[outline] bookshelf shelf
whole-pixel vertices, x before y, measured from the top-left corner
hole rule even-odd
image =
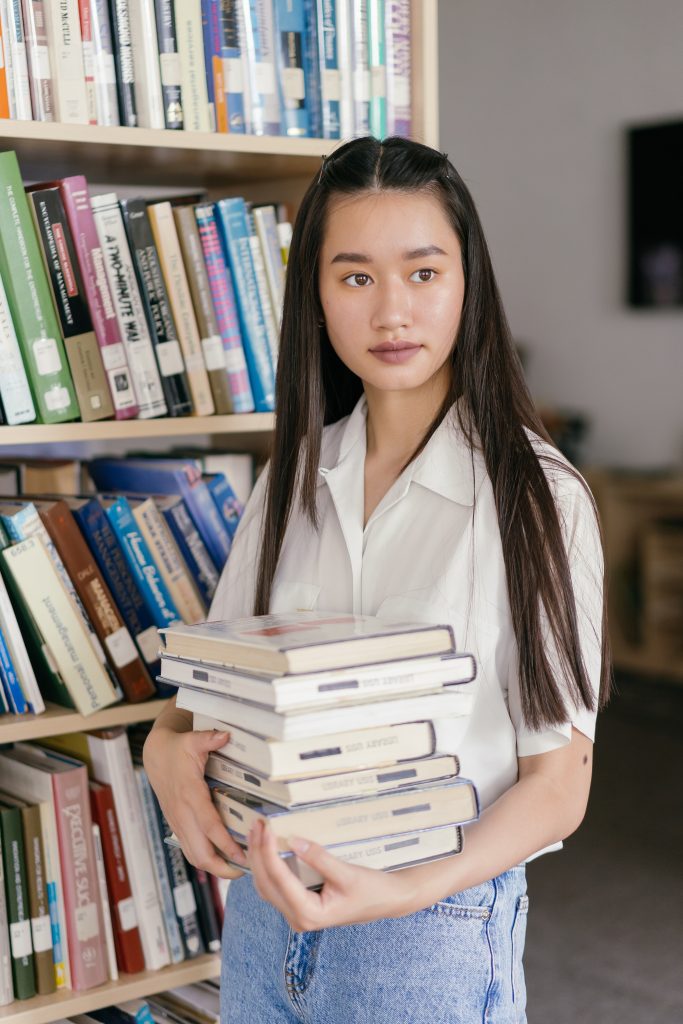
[[[65,991],[45,996],[38,996],[24,1002],[16,1001],[0,1009],[0,1021],[16,1024],[46,1024],[54,1020],[88,1012],[95,1009],[161,992],[170,988],[219,977],[221,960],[216,956],[208,955],[156,971],[147,971],[132,975],[121,974],[118,980],[84,992]]]
[[[0,427],[0,447],[62,442],[119,441],[167,437],[173,438],[203,435],[259,435],[271,433],[274,426],[274,415],[269,413],[252,413],[223,416],[166,418],[149,420],[103,421],[88,423],[79,422],[53,425],[41,424],[25,424],[13,427],[5,426]]]
[[[5,714],[0,719],[0,744],[39,739],[77,731],[107,728],[154,720],[166,703],[166,698],[133,704],[123,703],[107,708],[88,716],[83,716],[68,708],[46,702],[46,711],[39,715],[25,714],[21,715]]]

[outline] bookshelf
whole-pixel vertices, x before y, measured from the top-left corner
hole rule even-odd
[[[94,191],[104,191],[96,186],[144,190],[147,195],[157,188],[206,188],[211,199],[234,193],[253,201],[282,200],[296,207],[321,160],[339,145],[337,140],[303,139],[76,125],[0,120],[0,150],[15,149],[25,180],[42,181],[83,173]],[[173,418],[153,420],[40,425],[0,426],[0,457],[27,453],[47,457],[66,448],[86,451],[91,444],[104,449],[153,440],[157,441],[205,437],[213,447],[252,452],[261,457],[266,455],[275,420],[271,414]],[[70,1016],[219,975],[220,959],[210,955],[155,971],[147,971],[83,992],[69,991],[12,1003],[0,1009],[0,1024],[46,1024]],[[413,138],[433,146],[438,146],[438,0],[411,0]],[[1,716],[0,744],[39,738],[75,731],[153,720],[165,702],[158,700],[139,704],[113,706],[86,718],[53,704],[42,716]]]

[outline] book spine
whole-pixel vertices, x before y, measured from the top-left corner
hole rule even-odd
[[[33,997],[36,992],[34,977],[34,957],[31,936],[26,867],[20,809],[0,806],[0,829],[6,891],[12,960],[12,973],[15,998],[20,1000]]]
[[[117,90],[116,69],[108,0],[84,0],[89,6],[92,36],[93,57],[97,111],[97,123],[103,126],[120,126],[120,119]]]
[[[39,690],[34,672],[19,625],[17,618],[8,593],[4,578],[0,574],[0,622],[6,644],[22,688],[22,692],[31,713],[36,714],[42,713],[45,709],[45,705]]]
[[[386,0],[385,21],[386,29],[387,101],[387,136],[397,135],[409,138],[412,130],[411,89],[411,17],[410,0]]]
[[[66,503],[59,501],[42,511],[42,518],[64,563],[99,638],[107,653],[110,663],[128,701],[134,703],[155,695],[155,689],[144,667],[132,638],[115,604],[111,594]]]
[[[136,98],[138,113],[138,125],[144,128],[163,129],[165,124],[155,12],[153,0],[136,0],[128,6],[136,83]]]
[[[94,773],[97,778],[111,786],[133,896],[135,903],[146,968],[154,971],[170,963],[170,957],[156,884],[154,868],[148,845],[139,793],[137,788],[129,745],[125,732],[116,730],[108,733],[89,735],[88,744]]]
[[[202,353],[207,372],[217,414],[230,414],[233,410],[222,340],[216,318],[194,210],[191,206],[173,207],[176,230],[182,254],[199,333]]]
[[[31,98],[34,120],[47,122],[55,120],[55,104],[44,10],[46,0],[23,0],[23,12]]]
[[[338,61],[340,80],[340,138],[345,139],[352,138],[354,131],[353,84],[351,49],[351,15],[350,4],[353,0],[335,0],[335,9],[337,25],[336,35],[338,51]]]
[[[354,118],[353,131],[355,135],[366,135],[370,133],[370,100],[371,94],[368,40],[368,0],[351,0],[351,56]]]
[[[83,507],[73,509],[73,514],[112,593],[121,614],[136,643],[150,674],[155,677],[158,666],[158,640],[156,625],[130,572],[122,549],[110,525],[104,510],[97,499],[92,499]]]
[[[175,0],[175,13],[178,51],[180,57],[184,123],[184,130],[211,132],[204,58],[201,6],[201,0]]]
[[[337,35],[336,0],[317,0],[318,54],[320,79],[322,134],[324,138],[340,139],[341,135],[341,87]]]
[[[170,202],[150,204],[148,213],[174,320],[182,351],[195,415],[212,415],[215,410],[195,316]]]
[[[95,61],[93,37],[92,10],[92,0],[78,0],[82,47],[82,53],[87,105],[89,124],[98,124],[98,114],[97,91],[95,75]]]
[[[28,196],[44,258],[71,372],[83,420],[88,422],[109,418],[113,415],[113,405],[101,354],[93,329],[71,233],[58,187],[49,187],[28,192]]]
[[[8,80],[9,68],[6,57],[7,41],[5,37],[3,11],[3,4],[4,0],[0,0],[0,119],[10,119],[11,115],[10,102],[10,89],[8,86]],[[12,84],[10,77],[9,86]]]
[[[36,804],[21,807],[25,859],[27,871],[28,898],[30,911],[31,935],[34,957],[35,976],[37,995],[48,995],[54,992],[56,988],[51,927],[47,895],[45,859],[40,812],[40,807]]]
[[[105,267],[132,375],[136,399],[139,409],[139,418],[146,419],[166,414],[167,408],[158,367],[141,297],[131,253],[116,195],[94,196],[91,202],[97,232],[104,256]]]
[[[22,183],[15,153],[10,152],[0,153],[0,275],[3,279],[11,314],[25,366],[41,421],[48,423],[62,422],[76,418],[79,412],[72,382],[67,368],[66,357],[51,299],[49,286]]]
[[[189,387],[180,345],[170,307],[157,252],[144,199],[125,200],[120,203],[125,227],[129,240],[149,328],[154,345],[154,351],[159,368],[168,409],[171,415],[186,415],[192,408]]]
[[[116,419],[127,419],[135,417],[138,411],[125,349],[123,344],[104,266],[104,257],[99,241],[91,208],[87,183],[83,176],[79,175],[61,179],[60,189],[72,234],[84,283],[84,287],[112,396]]]
[[[223,83],[224,83],[227,124],[227,131],[241,134],[245,132],[244,63],[241,44],[239,8],[241,0],[220,0],[222,36],[221,49]]]
[[[7,424],[14,425],[35,420],[36,413],[14,326],[4,285],[0,277],[0,363],[3,369],[0,379],[0,395]]]
[[[231,540],[233,540],[244,508],[237,498],[226,476],[221,472],[213,474],[203,474],[203,478],[209,490],[227,530]]]
[[[210,131],[226,132],[227,128],[224,87],[220,54],[221,33],[220,26],[220,0],[201,0],[201,12],[203,39],[204,62]]]
[[[132,893],[111,786],[106,784],[94,783],[90,787],[91,813],[100,830],[104,865],[112,911],[112,920],[117,960],[121,970],[127,973],[137,973],[144,970],[145,962],[135,904]]]
[[[308,103],[305,85],[304,64],[305,26],[303,0],[274,0],[276,31],[275,49],[278,81],[281,94],[282,133],[292,137],[304,137],[310,134]]]
[[[89,109],[83,55],[83,49],[77,0],[60,0],[59,4],[53,1],[45,3],[46,26],[54,86],[56,119],[62,123],[85,124],[89,123]]]
[[[28,67],[21,0],[5,0],[8,18],[6,23],[7,35],[11,57],[13,83],[14,103],[15,107],[13,117],[17,120],[33,120]]]
[[[130,23],[130,3],[135,0],[109,0],[113,48],[116,72],[116,81],[119,104],[120,125],[131,127],[138,126],[138,113],[135,83],[135,72]]]
[[[318,138],[322,137],[323,132],[320,63],[320,29],[317,16],[317,0],[302,0],[304,7],[304,14],[306,27],[303,56],[304,66],[304,72],[309,111],[310,136]]]
[[[14,991],[12,975],[12,955],[10,939],[8,908],[5,892],[4,862],[2,851],[2,836],[0,831],[0,1006],[8,1005],[14,1001]],[[0,47],[2,41],[0,33]]]
[[[272,411],[274,407],[274,377],[267,336],[258,291],[257,281],[252,259],[250,238],[244,201],[240,198],[220,200],[215,206],[217,224],[233,277],[241,331],[255,404],[256,411]]]
[[[219,578],[219,574],[183,502],[180,500],[169,507],[161,511],[207,607],[209,606],[217,588]]]
[[[82,765],[70,771],[57,773],[52,776],[56,818],[64,884],[65,904],[69,909],[67,920],[67,932],[70,950],[73,988],[78,990],[89,989],[108,980],[106,949],[93,842],[86,767]]]
[[[208,874],[204,870],[188,864],[189,874],[194,893],[200,930],[208,952],[219,952],[221,944],[221,938]]]
[[[23,714],[29,709],[19,681],[2,629],[0,627],[0,682],[11,711],[16,714]]]
[[[264,259],[259,237],[256,231],[253,216],[250,212],[247,216],[247,221],[249,232],[249,241],[257,288],[265,329],[268,345],[268,349],[274,374],[276,370],[279,346],[279,325],[274,314],[271,304]]]
[[[8,110],[7,117],[12,120],[16,119],[16,109],[15,84],[13,70],[12,48],[10,44],[10,36],[11,32],[9,10],[9,0],[0,0],[0,24],[2,25],[3,55],[6,74],[5,78],[7,87],[7,96]]]
[[[274,207],[254,207],[253,212],[254,223],[260,242],[268,286],[268,293],[272,310],[278,329],[281,322],[284,291],[284,269],[278,235]]]
[[[255,411],[254,400],[242,341],[231,273],[225,261],[212,205],[195,207],[195,213],[203,255],[221,341],[234,412],[239,413]]]
[[[117,981],[119,977],[114,940],[112,919],[104,865],[101,835],[99,825],[93,821],[91,826],[101,912],[102,912],[103,926],[109,980]]]
[[[167,588],[169,599],[182,621],[190,624],[205,620],[206,610],[191,580],[173,539],[152,497],[132,505],[134,518],[158,568],[160,576]]]
[[[174,0],[155,0],[155,7],[164,116],[166,128],[181,130],[184,126],[181,81],[182,76],[180,58],[178,51],[174,4]]]
[[[276,75],[275,30],[272,4],[270,0],[249,0],[244,5],[244,17],[247,60],[250,66],[251,87],[250,92],[252,127],[254,134],[279,135],[281,131],[280,101]]]
[[[135,766],[134,770],[139,793],[149,847],[153,860],[160,902],[169,949],[171,963],[178,963],[184,961],[185,955],[179,922],[176,916],[171,882],[154,804],[153,794],[146,773],[142,767]]]
[[[370,130],[372,135],[379,139],[385,138],[387,125],[386,74],[385,31],[385,0],[368,0],[368,55],[370,74]]]

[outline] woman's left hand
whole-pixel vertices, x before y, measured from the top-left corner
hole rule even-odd
[[[415,897],[414,887],[409,882],[410,872],[388,873],[347,864],[334,857],[320,845],[304,840],[289,839],[290,845],[300,859],[318,871],[326,882],[320,892],[308,890],[294,875],[279,856],[275,838],[270,828],[259,821],[249,834],[248,860],[258,894],[279,910],[292,928],[297,932],[313,931],[335,926],[367,922],[383,918],[398,917],[411,912],[410,899]]]

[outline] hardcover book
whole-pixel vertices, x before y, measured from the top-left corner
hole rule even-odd
[[[385,33],[387,80],[387,136],[397,135],[409,138],[412,130],[411,91],[411,8],[410,0],[387,0],[385,14]]]
[[[2,837],[0,832],[0,1006],[8,1005],[14,1001],[14,992],[12,974],[12,956],[9,926],[8,909],[6,897],[2,847]],[[0,34],[0,46],[2,42]]]
[[[135,82],[135,71],[130,22],[130,3],[136,0],[109,0],[109,7],[116,74],[115,78],[118,94],[121,126],[138,127],[138,115]]]
[[[368,0],[368,55],[370,75],[370,133],[379,139],[385,138],[387,125],[386,79],[385,26],[385,0]]]
[[[160,67],[165,125],[168,129],[182,129],[184,125],[182,101],[180,57],[178,51],[175,19],[174,0],[155,0],[155,8]]]
[[[15,120],[33,120],[26,49],[21,0],[3,0],[2,9],[3,31],[3,42],[9,78],[11,79],[11,117]]]
[[[63,123],[80,124],[88,124],[89,114],[78,4],[77,0],[60,0],[59,4],[48,2],[44,4],[44,8],[55,95],[56,120]]]
[[[281,94],[281,114],[283,134],[293,137],[307,137],[310,133],[309,115],[305,83],[304,68],[305,24],[303,0],[274,0],[276,35],[275,47],[278,78]]]
[[[89,5],[89,15],[92,31],[93,60],[98,124],[105,126],[118,126],[120,122],[117,89],[114,50],[108,0],[82,0],[82,2]]]
[[[211,126],[206,81],[202,26],[202,0],[175,0],[174,8],[178,50],[180,61],[183,104],[184,127],[185,131],[211,131]]]
[[[55,101],[49,52],[49,44],[45,16],[45,7],[48,0],[22,0],[23,19],[33,119],[37,121],[55,121]]]
[[[222,45],[221,50],[228,128],[228,132],[244,134],[245,130],[244,66],[244,56],[242,50],[241,21],[240,14],[242,0],[221,0]]]
[[[2,848],[3,865],[6,882],[6,895],[11,945],[13,985],[15,998],[22,1000],[33,997],[36,992],[34,976],[34,956],[31,935],[30,912],[28,897],[28,885],[20,809],[5,804],[0,793],[0,844]]]
[[[135,75],[136,102],[139,128],[163,129],[165,124],[156,22],[154,0],[135,0],[129,6],[129,16]]]
[[[88,124],[98,125],[97,93],[95,78],[95,53],[93,39],[93,27],[91,13],[94,0],[77,0],[80,22],[83,65],[88,115]]]
[[[239,27],[242,52],[244,56],[245,86],[245,113],[247,120],[247,131],[256,135],[279,135],[281,130],[281,117],[275,65],[275,30],[272,6],[257,0],[243,0],[239,11],[240,17]]]
[[[184,562],[206,606],[209,607],[219,582],[219,574],[188,512],[183,499],[176,495],[155,496],[155,502],[173,537]]]
[[[4,286],[0,277],[0,360],[3,370],[0,380],[0,398],[2,402],[3,420],[10,426],[35,420],[36,413],[13,322]]]
[[[318,36],[318,56],[320,80],[322,133],[323,138],[339,139],[341,135],[341,85],[339,65],[337,11],[338,4],[333,0],[316,0]]]

